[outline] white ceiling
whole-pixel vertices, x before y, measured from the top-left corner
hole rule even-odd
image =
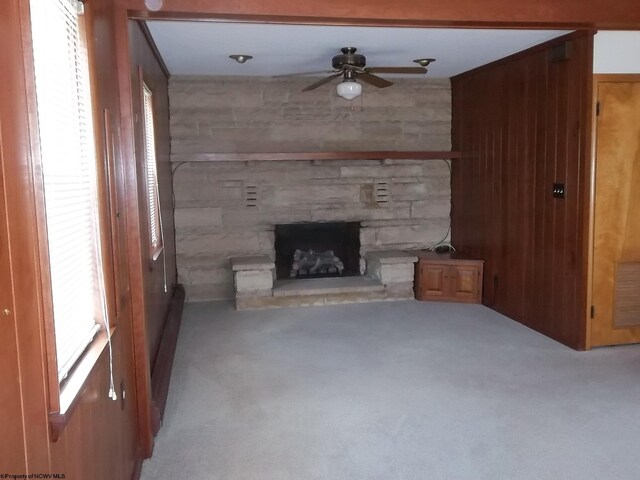
[[[180,75],[223,75],[268,76],[326,69],[331,71],[331,58],[340,52],[341,47],[352,46],[367,57],[367,66],[416,66],[411,60],[430,56],[438,60],[429,67],[428,77],[450,77],[567,33],[566,31],[531,30],[406,28],[295,25],[174,21],[147,21],[150,31],[171,74]],[[247,54],[255,57],[244,64],[239,64],[227,57],[231,54]]]

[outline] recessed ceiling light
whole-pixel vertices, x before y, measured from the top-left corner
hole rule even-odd
[[[234,60],[238,63],[242,64],[249,60],[253,58],[254,57],[250,55],[238,54],[233,54],[228,57]]]
[[[424,67],[428,66],[431,63],[435,61],[435,59],[433,58],[419,58],[421,59],[416,59],[412,61]]]

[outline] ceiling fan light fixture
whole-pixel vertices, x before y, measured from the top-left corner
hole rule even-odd
[[[160,11],[163,5],[163,0],[145,0],[145,6],[151,11]]]
[[[363,90],[362,85],[353,80],[348,80],[338,84],[336,87],[337,95],[348,100],[351,100],[361,95]]]
[[[436,60],[433,58],[419,58],[421,59],[417,59],[413,60],[413,62],[418,64],[423,67],[427,67],[430,63],[434,62]]]
[[[240,54],[233,54],[228,57],[234,60],[238,63],[240,64],[244,64],[247,60],[249,60],[253,58],[254,57],[250,55]]]

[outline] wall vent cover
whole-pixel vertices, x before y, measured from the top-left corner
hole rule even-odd
[[[245,207],[253,208],[258,206],[258,187],[255,185],[244,185],[244,197]]]
[[[640,262],[626,262],[617,264],[615,280],[614,322],[615,327],[623,327],[640,326]]]
[[[381,206],[385,206],[388,205],[390,199],[389,182],[388,180],[374,180],[374,198],[376,203]]]

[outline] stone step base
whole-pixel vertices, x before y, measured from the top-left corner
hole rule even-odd
[[[372,292],[385,290],[384,285],[376,278],[364,276],[358,277],[335,277],[308,279],[283,280],[274,281],[273,296],[276,297],[322,295]]]
[[[415,255],[400,251],[378,251],[366,253],[367,276],[316,278],[274,281],[274,263],[267,256],[232,258],[236,304],[238,310],[248,309],[275,308],[293,306],[306,306],[391,300],[402,300],[414,298],[413,286],[414,264],[418,259]]]
[[[383,289],[381,290],[338,293],[313,294],[299,295],[254,297],[236,298],[236,310],[242,310],[289,307],[305,307],[327,305],[350,303],[362,303],[376,301],[392,301],[413,299],[414,295],[411,288],[406,288],[401,291],[397,290]]]

